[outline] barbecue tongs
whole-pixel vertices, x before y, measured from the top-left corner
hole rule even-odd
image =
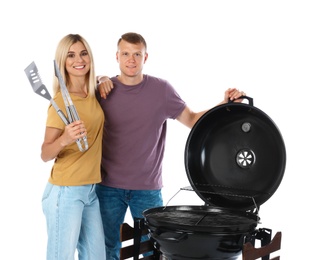
[[[48,90],[44,84],[43,84],[38,71],[37,67],[33,61],[24,71],[29,80],[34,92],[39,95],[49,100],[57,112],[60,118],[61,118],[65,125],[67,125],[75,121],[80,120],[79,116],[70,96],[66,86],[60,72],[55,60],[54,61],[55,76],[58,78],[62,95],[66,109],[67,118],[64,113],[58,106],[51,96]],[[77,146],[82,153],[88,149],[88,143],[87,138],[85,135],[84,137],[76,140]]]

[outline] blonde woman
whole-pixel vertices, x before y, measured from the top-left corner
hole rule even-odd
[[[48,238],[47,249],[47,260],[73,260],[77,249],[79,260],[101,260],[106,259],[103,228],[98,199],[95,190],[95,184],[101,181],[100,167],[104,118],[104,114],[95,95],[96,85],[93,56],[89,45],[83,37],[77,34],[70,34],[62,38],[56,49],[55,59],[73,102],[80,117],[78,121],[65,125],[51,105],[48,110],[45,133],[41,156],[43,162],[54,160],[50,176],[42,198],[42,207],[46,218]],[[53,88],[55,101],[62,110],[66,111],[57,77],[54,77]],[[87,136],[88,148],[85,152],[80,151],[75,140]]]

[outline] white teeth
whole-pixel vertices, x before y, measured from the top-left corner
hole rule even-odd
[[[80,69],[86,67],[84,66],[76,66],[73,68],[77,68]]]

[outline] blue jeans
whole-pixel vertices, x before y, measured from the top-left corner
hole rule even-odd
[[[162,206],[163,204],[161,190],[127,190],[109,187],[98,184],[96,186],[96,192],[99,198],[101,214],[103,222],[104,231],[106,235],[105,241],[106,247],[107,260],[119,260],[121,244],[120,239],[120,226],[123,222],[128,208],[129,207],[133,219],[138,218],[143,218],[142,212],[147,209]]]
[[[47,260],[74,260],[75,252],[77,248],[79,260],[96,260],[94,259],[104,260],[106,254],[104,245],[105,241],[99,206],[99,202],[95,190],[95,185],[73,186],[59,186],[48,183],[44,191],[42,199],[42,207],[46,218],[48,238],[47,251]]]

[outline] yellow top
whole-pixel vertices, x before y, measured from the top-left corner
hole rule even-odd
[[[83,98],[70,94],[71,98],[80,118],[84,123],[87,130],[88,150],[81,152],[77,146],[76,142],[66,147],[60,152],[56,158],[50,174],[49,182],[55,185],[64,186],[75,186],[99,183],[101,180],[100,168],[101,164],[102,139],[104,119],[105,120],[104,114],[96,98],[88,96]],[[46,127],[52,127],[64,130],[65,125],[52,105],[49,105]],[[64,113],[66,116],[66,111],[61,92],[58,92],[54,98],[55,101],[59,107]]]

